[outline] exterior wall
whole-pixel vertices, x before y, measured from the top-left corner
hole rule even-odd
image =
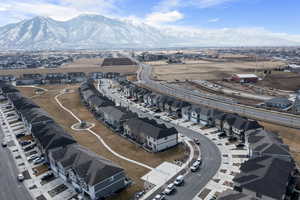
[[[178,144],[178,135],[176,134],[169,136],[155,141],[154,144],[155,146],[155,150],[153,151],[161,151],[168,148],[172,147]]]
[[[226,122],[224,122],[223,129],[225,131],[226,135],[231,136],[232,134],[232,127]]]
[[[191,121],[195,123],[199,123],[199,114],[193,111],[191,112],[190,121]]]

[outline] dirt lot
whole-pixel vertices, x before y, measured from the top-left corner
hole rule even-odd
[[[283,62],[275,62],[271,61],[261,62],[220,62],[202,61],[197,64],[181,64],[159,65],[153,65],[153,78],[160,80],[172,81],[176,80],[200,80],[198,79],[206,80],[210,80],[221,79],[225,77],[228,77],[232,75],[232,73],[250,73],[248,72],[254,73],[255,69],[264,69],[275,68],[280,66],[284,64]]]
[[[258,85],[266,87],[277,88],[277,89],[294,91],[300,89],[300,75],[299,73],[285,72],[272,72],[272,74],[267,76],[264,80],[258,82]]]
[[[120,159],[111,153],[91,134],[85,131],[77,132],[70,129],[70,126],[77,122],[70,114],[62,110],[55,101],[54,97],[62,86],[52,86],[54,85],[46,87],[51,90],[40,96],[33,98],[34,101],[54,117],[57,122],[61,125],[70,133],[74,136],[78,143],[86,147],[104,157],[113,161],[125,169],[127,174],[135,183],[131,186],[112,199],[120,199],[125,200],[130,199],[134,193],[143,189],[143,181],[139,178],[146,174],[149,170],[147,169]],[[77,90],[78,85],[74,85],[70,86],[75,93],[66,94],[60,97],[61,102],[68,108],[71,110],[82,119],[96,124],[93,130],[100,135],[109,146],[114,150],[125,156],[144,163],[154,167],[165,161],[173,161],[176,159],[182,159],[184,156],[184,148],[180,146],[164,152],[156,154],[149,153],[145,151],[112,132],[112,131],[99,122],[95,120],[91,113],[80,103],[79,94]],[[30,90],[23,88],[18,88],[25,94],[30,94]]]
[[[62,67],[54,69],[25,69],[5,70],[0,70],[0,75],[5,75],[10,74],[14,75],[18,77],[23,74],[26,73],[38,73],[42,74],[51,73],[57,73],[78,72],[83,72],[87,73],[92,72],[118,72],[123,74],[134,73],[137,71],[137,66],[122,66],[104,67],[100,67],[101,62],[102,64],[101,59],[81,59],[72,63],[64,65]]]
[[[264,126],[266,130],[279,133],[279,134],[282,138],[283,139],[285,144],[289,145],[290,150],[292,153],[292,154],[298,165],[299,167],[300,165],[300,130],[281,126],[264,122],[260,122],[260,124]]]

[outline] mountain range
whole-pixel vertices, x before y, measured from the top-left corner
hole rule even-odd
[[[275,34],[262,30],[255,31],[251,30],[227,29],[215,30],[175,28],[176,27],[155,27],[142,23],[137,23],[127,20],[114,19],[98,15],[82,15],[67,21],[57,21],[48,17],[36,17],[13,24],[9,24],[0,28],[0,49],[5,50],[19,49],[28,50],[61,49],[93,49],[116,48],[146,48],[169,47],[216,46],[251,46],[256,45],[263,46],[300,45],[300,38],[288,38],[284,35],[280,34]]]

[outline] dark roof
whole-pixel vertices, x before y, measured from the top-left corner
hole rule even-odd
[[[293,163],[280,159],[268,156],[251,159],[247,161],[242,164],[240,169],[241,173],[236,176],[233,180],[241,187],[250,190],[263,195],[271,197],[275,199],[282,199],[282,196],[286,193],[287,185],[289,181],[289,177],[293,169]]]
[[[50,152],[50,156],[57,162],[61,164],[65,169],[73,169],[78,176],[84,180],[87,184],[92,186],[97,184],[119,173],[124,171],[122,168],[108,160],[92,152],[80,145],[74,144],[63,148],[59,148],[55,149]]]
[[[220,196],[218,196],[217,200],[256,200],[256,198],[243,193],[238,192],[233,190],[228,190],[224,191]]]
[[[126,122],[125,123],[131,130],[133,133],[138,135],[140,134],[144,134],[152,137],[158,139],[164,138],[171,135],[178,134],[177,130],[173,127],[172,128],[168,128],[163,124],[158,124],[155,120],[151,120],[146,118],[133,118],[131,119],[130,119]]]
[[[128,111],[124,108],[123,107],[109,106],[104,106],[106,107],[101,107],[100,110],[105,113],[113,117],[115,121],[116,120],[119,121],[126,120],[132,118],[136,118],[137,116],[137,114],[130,111]]]
[[[56,123],[54,122],[50,122],[48,123],[41,123],[34,125],[32,125],[32,133],[42,146],[44,150],[48,151],[48,150],[63,146],[67,146],[67,145],[76,143],[76,142],[73,137],[66,132],[63,128]]]
[[[90,103],[91,101],[91,106],[95,107],[106,106],[113,106],[114,104],[113,102],[105,98],[102,98],[98,96],[91,96],[88,100]]]
[[[282,97],[276,97],[278,98],[273,98],[265,102],[265,103],[270,104],[286,104],[288,105],[292,103],[289,99]]]
[[[252,151],[256,152],[260,152],[260,154],[267,154],[271,155],[271,154],[291,157],[288,146],[283,143],[282,139],[278,137],[278,135],[272,132],[269,132],[265,130],[259,129],[258,130],[254,130],[248,131],[246,133],[248,139],[248,143],[251,145]]]

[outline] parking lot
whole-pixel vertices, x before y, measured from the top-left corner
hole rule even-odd
[[[77,193],[74,191],[72,186],[68,185],[61,179],[54,176],[45,161],[31,134],[24,123],[19,117],[14,108],[6,101],[0,103],[0,122],[2,131],[4,135],[3,139],[1,142],[1,148],[8,150],[13,158],[18,172],[14,175],[17,180],[26,187],[33,199],[42,200],[48,200],[72,199],[72,198],[76,199]]]

